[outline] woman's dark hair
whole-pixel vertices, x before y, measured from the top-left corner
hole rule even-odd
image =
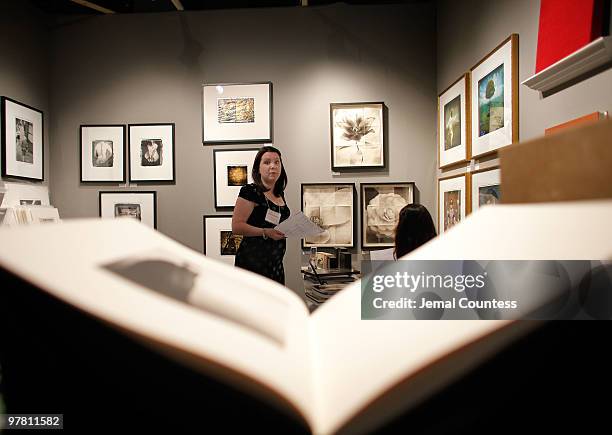
[[[288,181],[288,178],[283,165],[281,152],[277,148],[270,146],[263,146],[258,152],[255,157],[252,172],[252,177],[255,183],[262,192],[270,190],[263,185],[259,169],[262,157],[266,152],[270,152],[278,154],[281,164],[281,172],[279,177],[274,186],[273,192],[275,196],[280,196],[284,191]]]
[[[400,258],[415,249],[429,241],[437,235],[431,215],[423,205],[417,204],[407,204],[400,212],[395,234],[395,249],[394,253],[396,258]]]

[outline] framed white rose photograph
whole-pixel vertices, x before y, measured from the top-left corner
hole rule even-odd
[[[414,202],[414,194],[415,186],[413,182],[403,183],[364,183],[360,184],[361,194],[361,243],[363,249],[372,248],[393,247],[396,227],[400,211],[405,206]]]

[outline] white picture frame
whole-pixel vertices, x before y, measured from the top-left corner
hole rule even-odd
[[[215,208],[222,208],[233,209],[241,188],[247,184],[253,183],[252,170],[255,157],[260,149],[254,148],[236,149],[225,150],[217,149],[213,150]]]
[[[203,253],[208,257],[226,263],[230,265],[234,265],[235,255],[243,236],[237,236],[232,233],[232,215],[203,215]]]
[[[444,168],[458,163],[467,161],[470,157],[471,151],[470,145],[471,141],[470,126],[470,74],[466,73],[439,95],[438,100],[438,156],[439,168]]]
[[[148,124],[129,124],[128,128],[130,165],[129,170],[129,182],[175,182],[175,123],[150,123]]]
[[[157,200],[155,191],[99,191],[99,216],[102,218],[124,218],[120,216],[130,216],[155,229],[157,228]]]
[[[125,146],[126,126],[109,124],[105,125],[80,125],[80,162],[81,176],[80,181],[84,183],[89,182],[108,182],[125,183]]]
[[[438,180],[438,234],[442,234],[450,229],[455,225],[464,220],[469,209],[468,179],[465,174],[457,176],[442,178]]]
[[[488,205],[496,204],[501,202],[501,171],[499,167],[494,167],[475,171],[470,174],[471,202],[471,212],[478,210],[480,207]]]

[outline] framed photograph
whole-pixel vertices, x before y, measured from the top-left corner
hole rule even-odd
[[[361,238],[362,248],[372,248],[393,247],[396,227],[401,209],[405,206],[414,202],[414,182],[405,183],[364,183],[360,184],[361,207]]]
[[[385,164],[384,153],[384,103],[380,102],[370,103],[330,103],[330,121],[331,143],[332,169],[334,171],[350,168],[384,168]]]
[[[125,154],[125,139],[126,129],[125,125],[80,125],[80,156],[81,182],[114,182],[121,183],[125,182],[125,172],[124,168]]]
[[[302,248],[317,247],[354,247],[354,215],[356,198],[355,185],[351,183],[314,183],[301,185],[301,208],[303,213],[312,221],[324,229],[323,233],[314,237],[302,239]]]
[[[229,264],[234,266],[234,259],[243,237],[244,236],[232,234],[232,215],[205,215],[203,218],[203,233],[204,237],[203,244],[203,252],[206,256]]]
[[[129,124],[129,144],[130,166],[130,182],[175,181],[175,123],[155,123],[153,124]]]
[[[157,212],[156,207],[157,203],[155,191],[101,191],[99,194],[99,214],[101,218],[121,218],[128,217],[136,219],[153,228],[157,228]]]
[[[451,228],[465,218],[467,209],[469,211],[468,200],[468,180],[465,174],[463,175],[438,179],[438,234],[441,234]]]
[[[42,111],[6,97],[1,97],[2,123],[1,127],[2,147],[2,176],[21,179],[42,181],[44,177],[44,116]]]
[[[215,197],[215,208],[233,208],[241,188],[245,185],[253,182],[252,175],[252,169],[254,160],[258,151],[257,147],[247,149],[219,150],[213,150],[214,169]]]
[[[203,144],[258,143],[272,142],[272,82],[261,82],[259,83],[228,83],[204,84],[202,92],[202,116]]]
[[[501,202],[501,173],[499,167],[492,168],[475,171],[470,174],[471,196],[471,211],[475,211],[479,208],[486,205],[493,205]]]
[[[518,125],[518,35],[514,33],[471,69],[471,136],[472,157],[476,157],[491,153],[502,147],[518,141],[519,132]]]
[[[470,143],[471,139],[470,130],[470,74],[466,73],[438,96],[438,160],[440,168],[467,161],[470,157]]]

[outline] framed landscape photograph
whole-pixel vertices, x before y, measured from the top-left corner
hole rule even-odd
[[[301,185],[301,198],[302,212],[312,221],[324,229],[324,232],[316,236],[302,239],[302,248],[317,247],[354,247],[354,223],[356,195],[354,183],[313,183]]]
[[[44,116],[42,111],[19,102],[3,96],[1,100],[2,124],[1,128],[2,154],[2,176],[30,180],[42,181],[44,177]]]
[[[414,202],[414,182],[406,182],[402,183],[360,183],[361,209],[361,238],[362,248],[374,248],[393,247],[396,227],[401,209],[405,206]]]
[[[258,151],[257,147],[248,149],[216,150],[213,151],[214,168],[215,202],[215,208],[233,208],[241,188],[245,185],[253,182],[252,175],[252,168],[255,157]]]
[[[258,143],[272,142],[272,82],[261,82],[259,83],[226,83],[204,84],[202,91],[202,114],[203,144]]]
[[[465,173],[463,175],[438,179],[438,234],[441,234],[459,223],[465,218],[468,208],[468,183]]]
[[[99,194],[99,214],[101,218],[133,218],[153,228],[157,228],[156,191],[101,191]]]
[[[334,171],[351,168],[385,168],[384,143],[384,102],[368,102],[366,103],[330,103],[330,123],[332,170]]]
[[[471,69],[471,136],[472,157],[476,157],[491,153],[502,147],[518,141],[518,34],[513,34],[502,43]]]
[[[203,218],[203,253],[208,257],[234,265],[234,259],[243,237],[244,236],[232,234],[232,215],[205,215]]]
[[[471,211],[475,211],[483,206],[497,204],[501,202],[501,173],[499,167],[495,167],[472,172],[470,175],[471,195]]]
[[[80,157],[81,182],[114,182],[121,183],[125,182],[125,172],[124,168],[125,158],[125,141],[126,129],[125,125],[80,125]]]
[[[470,130],[470,114],[469,110],[470,98],[470,74],[466,73],[438,96],[438,159],[440,168],[467,161],[470,157],[470,143],[471,139]]]
[[[153,123],[151,124],[129,124],[128,128],[130,164],[130,182],[175,181],[175,123]]]

